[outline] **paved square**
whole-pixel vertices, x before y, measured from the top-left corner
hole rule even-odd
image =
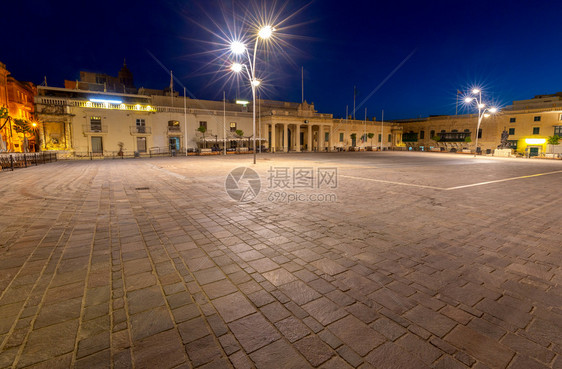
[[[66,161],[0,174],[0,368],[311,368],[562,368],[562,196],[562,161],[497,159],[433,153],[369,152],[365,153],[263,154],[253,167],[250,155],[94,161]],[[232,169],[248,165],[258,173],[262,183],[258,196],[246,203],[233,201],[225,191],[225,180]],[[292,177],[294,168],[314,168],[314,186],[304,188],[305,176],[284,186],[272,178],[272,168],[287,168]],[[337,171],[337,184],[319,186],[318,168]]]

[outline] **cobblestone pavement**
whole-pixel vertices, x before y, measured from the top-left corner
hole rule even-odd
[[[445,154],[387,153],[262,155],[254,168],[262,178],[262,190],[255,200],[245,204],[230,200],[223,187],[229,170],[251,163],[251,156],[199,157],[106,161],[62,162],[0,174],[0,367],[61,368],[376,368],[385,369],[414,368],[562,368],[562,196],[562,163],[557,161],[490,159]],[[270,186],[272,168],[338,168],[336,202],[281,202],[270,196],[281,189]],[[320,189],[298,189],[306,195]]]

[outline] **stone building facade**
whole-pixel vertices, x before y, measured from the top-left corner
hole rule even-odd
[[[478,145],[484,153],[492,153],[501,143],[502,132],[506,132],[509,146],[516,154],[528,156],[542,156],[548,153],[547,138],[556,135],[562,138],[562,93],[555,94],[535,96],[533,99],[514,101],[512,105],[504,107],[499,113],[483,119],[478,141]],[[462,150],[474,152],[476,139],[477,115],[460,115],[456,116],[436,116],[418,119],[393,121],[403,127],[403,144],[413,149],[457,151]]]
[[[56,150],[84,156],[92,154],[114,155],[121,149],[126,152],[136,152],[140,155],[173,151],[180,152],[197,149],[222,151],[227,150],[251,149],[253,126],[251,108],[228,102],[191,99],[178,96],[127,94],[39,86],[36,101],[38,119],[42,122],[41,133],[44,150]],[[401,144],[401,130],[399,126],[377,122],[334,119],[331,114],[317,113],[313,104],[261,100],[257,102],[256,135],[257,145],[272,152],[303,151],[330,151],[352,147],[365,149],[369,146],[386,149]],[[207,127],[204,133],[197,130],[202,126]],[[369,132],[374,138],[369,139]]]
[[[33,83],[20,81],[16,80],[8,71],[3,63],[0,63],[0,106],[8,108],[9,120],[0,120],[0,151],[17,152],[24,152],[37,151],[39,147],[39,138],[35,129],[37,125],[35,117],[35,109],[34,98],[37,93],[36,87]],[[13,121],[17,119],[25,120],[30,125],[31,131],[26,133],[17,132]]]

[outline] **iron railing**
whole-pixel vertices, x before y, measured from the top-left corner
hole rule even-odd
[[[57,153],[47,152],[39,152],[37,153],[4,153],[0,154],[0,167],[3,169],[11,169],[12,171],[16,168],[26,168],[30,166],[36,166],[40,164],[44,164],[58,161],[57,160]]]

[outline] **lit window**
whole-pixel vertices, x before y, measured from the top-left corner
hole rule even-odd
[[[90,125],[91,131],[100,132],[102,131],[102,122],[101,117],[90,117]]]
[[[230,125],[230,132],[235,132],[237,129],[237,123],[235,122],[231,122]]]

